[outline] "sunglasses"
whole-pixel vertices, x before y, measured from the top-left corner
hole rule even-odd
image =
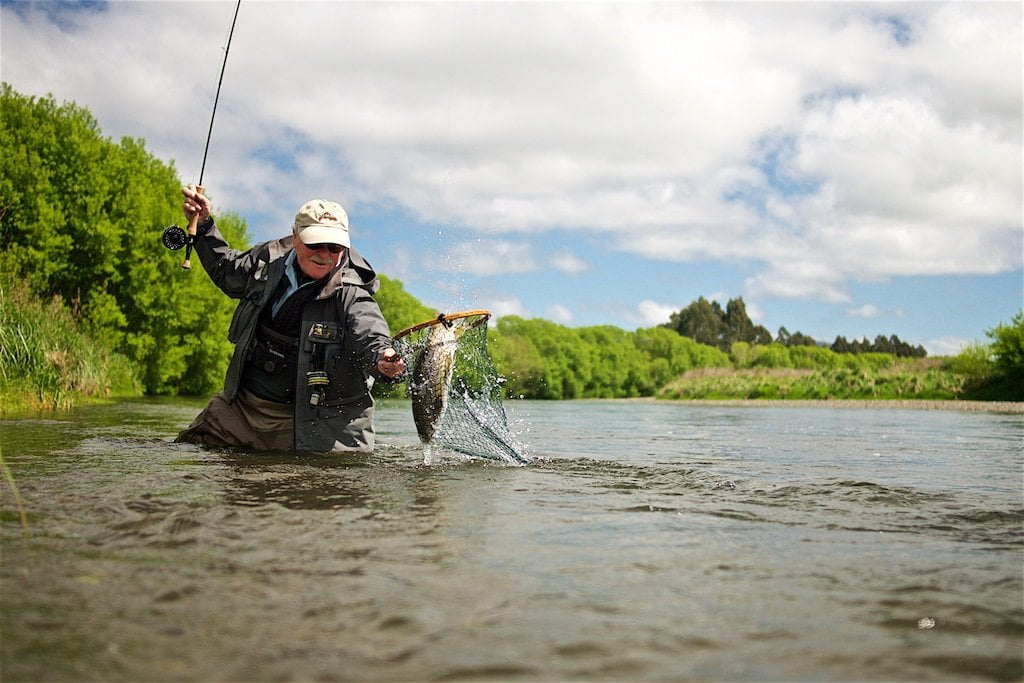
[[[344,247],[341,245],[330,243],[316,243],[314,244],[306,244],[305,247],[313,251],[319,251],[325,249],[329,250],[333,254],[337,254],[343,252]]]

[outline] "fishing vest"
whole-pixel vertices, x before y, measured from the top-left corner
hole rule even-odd
[[[265,322],[264,312],[270,307],[284,274],[286,257],[291,248],[291,237],[260,244],[245,252],[232,251],[212,222],[196,243],[196,251],[212,281],[227,294],[239,300],[229,328],[228,337],[235,347],[225,378],[224,395],[230,401],[236,400],[252,369],[261,368],[266,375],[279,371],[272,381],[265,377],[264,390],[283,393],[279,383],[290,377],[294,422],[295,450],[329,451],[372,450],[374,402],[371,393],[380,354],[393,344],[387,326],[373,297],[379,283],[371,266],[353,249],[348,250],[348,261],[326,278],[325,284],[312,299],[294,307],[298,333],[275,338],[268,330],[284,334]],[[289,363],[294,350],[294,365],[277,370],[282,357]]]
[[[288,277],[283,277],[268,305],[262,311],[256,333],[254,347],[242,371],[242,386],[258,397],[270,401],[289,404],[294,402],[299,349],[299,335],[304,307],[320,293],[330,276],[318,281],[304,282],[281,303],[280,298],[286,295]],[[325,383],[322,376],[318,376],[318,382],[329,385],[329,376]],[[315,372],[324,372],[324,368],[313,368]]]

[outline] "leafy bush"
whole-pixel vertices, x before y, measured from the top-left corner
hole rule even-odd
[[[776,368],[789,368],[793,367],[789,351],[786,347],[778,343],[771,343],[773,344],[754,346],[750,365],[753,367]]]
[[[545,320],[503,316],[490,336],[490,352],[498,369],[506,379],[505,390],[509,396],[546,399],[595,398],[620,398],[651,395],[666,382],[692,367],[729,366],[728,357],[716,348],[705,346],[665,328],[651,328],[629,332],[613,326],[596,326],[570,328]]]
[[[1024,382],[1024,309],[1015,315],[1010,324],[1000,324],[996,327],[987,331],[988,336],[993,340],[991,350],[994,355],[997,372],[1008,379]]]
[[[789,356],[793,367],[799,369],[835,369],[841,364],[842,356],[826,347],[802,345],[788,347]]]
[[[209,393],[221,384],[231,349],[225,335],[234,305],[201,273],[180,269],[182,254],[164,250],[159,241],[162,227],[181,220],[179,180],[173,167],[152,157],[139,139],[123,138],[118,144],[103,136],[90,112],[71,104],[57,105],[53,99],[21,96],[4,83],[0,92],[0,233],[6,271],[44,300],[56,295],[92,337],[102,339],[134,363],[145,391],[152,394]],[[218,214],[218,224],[234,247],[246,246],[245,224],[237,216]]]
[[[942,366],[950,371],[964,376],[975,382],[988,380],[993,374],[996,368],[993,355],[989,346],[975,342],[964,347],[957,355],[944,359]]]

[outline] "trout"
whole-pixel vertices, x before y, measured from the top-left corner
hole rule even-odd
[[[413,366],[410,389],[413,416],[420,439],[424,443],[430,443],[440,425],[448,405],[448,395],[455,364],[455,354],[457,346],[457,337],[454,330],[442,323],[431,327],[424,347],[418,352]]]

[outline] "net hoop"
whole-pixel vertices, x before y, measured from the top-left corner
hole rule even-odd
[[[414,332],[439,324],[461,319],[476,318],[463,325],[469,329],[472,329],[487,322],[491,315],[490,311],[483,309],[476,309],[447,314],[441,313],[437,317],[429,319],[406,328],[393,335],[393,340],[398,340]]]

